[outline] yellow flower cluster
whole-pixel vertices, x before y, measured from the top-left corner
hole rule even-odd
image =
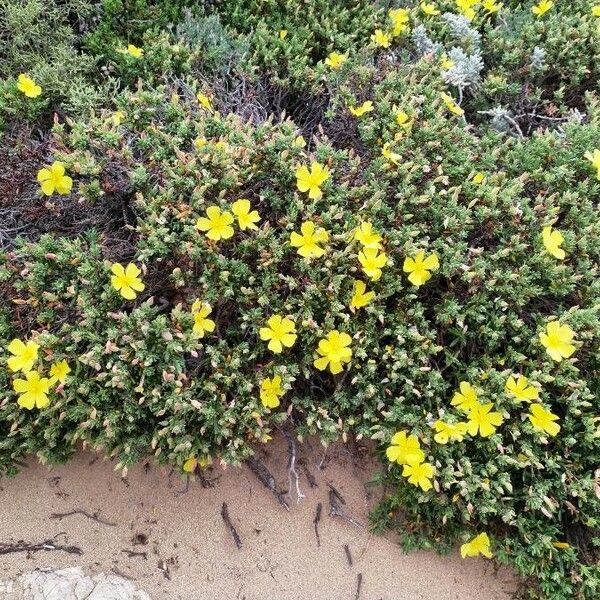
[[[49,377],[43,377],[38,370],[34,370],[34,366],[38,359],[40,346],[32,340],[25,342],[19,339],[13,339],[6,348],[11,356],[7,360],[8,369],[14,373],[23,372],[25,379],[15,378],[12,383],[14,389],[19,395],[16,403],[23,408],[31,410],[35,407],[39,409],[49,406],[50,400],[48,395],[52,386],[65,383],[71,370],[67,362],[63,360],[51,364],[49,371]]]

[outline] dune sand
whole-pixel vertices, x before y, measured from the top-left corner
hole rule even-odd
[[[404,555],[391,536],[373,536],[367,531],[368,513],[383,491],[367,484],[379,468],[365,449],[351,452],[342,443],[330,447],[324,457],[324,449],[313,440],[298,448],[298,454],[315,481],[311,488],[304,469],[298,467],[300,488],[305,497],[298,503],[295,494],[285,495],[290,507],[289,513],[247,467],[213,467],[207,475],[215,485],[205,489],[197,479],[186,490],[185,479],[147,461],[129,470],[126,479],[114,470],[114,464],[98,455],[81,452],[69,464],[51,469],[32,461],[16,479],[0,481],[0,543],[53,541],[58,544],[80,548],[80,555],[57,550],[8,554],[0,557],[0,580],[7,580],[23,572],[42,567],[82,567],[87,574],[112,573],[132,580],[155,600],[432,600],[508,600],[517,585],[509,570],[495,570],[491,561],[475,559],[462,560],[456,553],[448,558],[425,552]],[[286,439],[279,439],[260,448],[258,456],[265,462],[283,491],[288,487]],[[357,525],[330,513],[329,484],[333,485],[347,504],[336,503]],[[223,502],[227,503],[230,520],[241,539],[239,550],[221,516]],[[318,546],[314,523],[318,502],[322,503]],[[59,518],[52,514],[84,511]]]

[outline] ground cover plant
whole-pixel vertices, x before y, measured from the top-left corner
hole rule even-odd
[[[38,27],[60,37],[69,61],[49,63],[45,43],[0,36],[11,61],[2,67],[3,172],[0,176],[0,385],[0,472],[11,475],[28,453],[45,462],[66,461],[80,442],[113,455],[123,468],[150,454],[188,474],[218,461],[241,462],[287,422],[301,435],[371,439],[379,444],[388,494],[373,515],[374,528],[397,527],[406,547],[460,548],[465,559],[479,554],[512,565],[527,578],[524,596],[546,598],[595,598],[600,592],[600,277],[600,106],[598,96],[599,7],[589,2],[368,2],[280,1],[44,3],[3,1],[0,27],[18,23],[25,5]],[[72,100],[77,85],[91,90],[83,102]],[[135,26],[125,27],[119,11],[129,11]],[[57,67],[74,73],[72,86]]]

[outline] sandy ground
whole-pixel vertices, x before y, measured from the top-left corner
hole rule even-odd
[[[54,543],[81,548],[81,555],[54,550],[0,556],[0,581],[39,567],[81,567],[88,573],[110,572],[134,581],[155,600],[430,600],[508,600],[517,585],[507,570],[495,571],[491,562],[477,559],[462,560],[456,553],[448,558],[422,552],[404,555],[391,537],[372,536],[366,529],[329,514],[329,483],[345,498],[344,511],[360,524],[368,524],[367,514],[382,492],[368,484],[378,466],[340,444],[328,449],[323,469],[319,469],[324,449],[314,442],[299,449],[299,455],[316,481],[313,489],[301,469],[300,486],[306,497],[299,502],[287,496],[291,509],[288,513],[248,468],[214,467],[208,475],[216,484],[206,489],[197,481],[191,482],[187,491],[184,478],[146,462],[130,470],[126,478],[114,471],[114,464],[90,453],[81,453],[68,465],[49,469],[32,461],[17,479],[0,481],[0,543],[38,542],[53,539]],[[288,489],[286,440],[277,440],[264,447],[262,457],[283,490]],[[222,502],[227,502],[230,518],[242,541],[239,550],[221,517]],[[313,522],[319,501],[324,506],[318,528],[321,543],[318,547]],[[82,509],[102,522],[79,513],[55,519],[50,515]],[[353,564],[349,564],[344,545],[348,546]]]

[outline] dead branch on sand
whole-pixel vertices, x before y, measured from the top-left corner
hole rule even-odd
[[[56,544],[53,540],[47,540],[37,543],[29,543],[21,541],[13,544],[0,542],[0,555],[22,552],[57,551],[62,551],[71,554],[83,555],[83,551],[79,547]]]
[[[229,515],[227,503],[224,502],[222,505],[221,514],[223,520],[233,538],[237,548],[241,550],[242,544],[240,537],[232,523]]]
[[[282,492],[278,488],[275,479],[266,466],[259,459],[254,456],[252,456],[246,460],[246,464],[263,485],[269,490],[270,490],[284,508],[289,511],[290,508],[285,499]]]
[[[90,513],[83,509],[74,509],[64,513],[51,513],[50,518],[55,519],[62,520],[62,519],[70,516],[79,514],[84,516],[91,520],[92,520],[104,525],[113,527],[117,526],[117,524],[103,519],[99,517],[97,512],[93,513]]]

